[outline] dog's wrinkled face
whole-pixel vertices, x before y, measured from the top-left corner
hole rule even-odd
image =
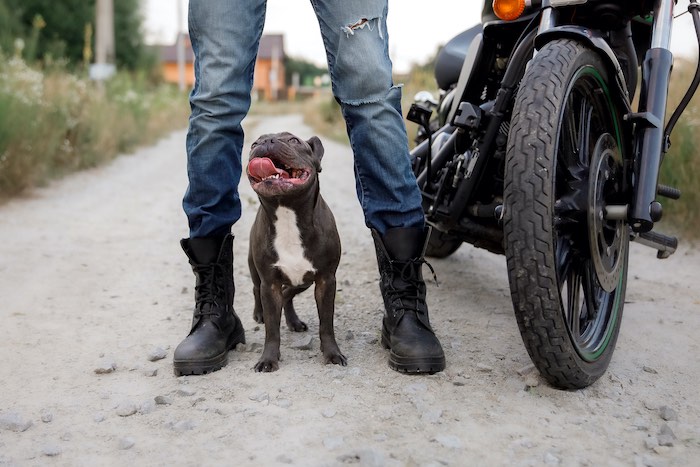
[[[320,162],[323,155],[323,147],[320,140],[314,136],[306,142],[287,131],[282,133],[262,135],[252,144],[247,171],[248,178],[254,191],[262,197],[271,197],[288,196],[305,190],[316,182],[317,173],[321,170]]]

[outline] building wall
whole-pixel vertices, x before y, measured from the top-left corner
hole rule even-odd
[[[271,72],[273,68],[273,61],[269,59],[265,59],[257,58],[254,78],[253,91],[259,99],[270,101],[282,99],[286,99],[287,93],[285,83],[285,71],[284,64],[281,60],[277,62],[276,71],[276,97],[274,87],[271,81]]]
[[[177,84],[179,83],[179,72],[178,68],[177,63],[163,63],[163,76],[165,81]],[[192,63],[186,63],[185,66],[185,85],[191,88],[194,84],[194,69]]]
[[[283,61],[280,60],[277,66],[277,90],[276,97],[271,81],[272,60],[258,58],[254,75],[253,92],[256,98],[267,101],[284,100],[288,98],[288,92],[285,82],[285,69]],[[162,66],[163,77],[166,82],[177,84],[179,83],[179,73],[177,63],[171,62],[165,62]],[[186,86],[191,88],[194,84],[194,69],[192,63],[185,63],[185,82]]]

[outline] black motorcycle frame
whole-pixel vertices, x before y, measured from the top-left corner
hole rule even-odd
[[[421,125],[424,140],[411,153],[417,179],[422,191],[427,223],[457,242],[464,241],[496,253],[503,253],[502,206],[503,164],[513,101],[528,62],[538,50],[548,42],[563,38],[573,39],[598,52],[615,78],[615,97],[625,113],[626,134],[633,135],[622,152],[626,155],[625,203],[607,207],[606,216],[610,219],[622,219],[631,226],[632,239],[657,249],[659,258],[670,256],[678,246],[676,238],[651,231],[662,214],[661,204],[656,199],[657,195],[677,199],[681,193],[674,188],[658,185],[659,168],[670,143],[670,134],[675,122],[698,87],[700,70],[668,125],[664,127],[669,80],[673,58],[669,48],[675,0],[611,1],[589,0],[583,4],[562,6],[555,0],[543,0],[520,19],[510,22],[490,18],[475,29],[457,84],[442,97],[437,118],[430,119],[431,109],[420,103],[414,104],[407,118]],[[637,82],[637,68],[640,58],[642,74],[638,111],[634,112],[631,104]],[[689,8],[700,40],[700,23],[696,0],[692,0]]]

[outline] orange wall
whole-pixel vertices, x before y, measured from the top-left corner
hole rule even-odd
[[[254,77],[253,91],[258,94],[258,97],[265,100],[273,100],[272,91],[270,80],[270,72],[272,65],[271,60],[265,59],[257,59]],[[179,71],[176,63],[166,63],[163,63],[163,77],[166,82],[175,83],[179,83]],[[285,74],[284,63],[279,63],[277,81],[278,95],[278,99],[286,99],[287,95],[287,91],[285,83]],[[194,72],[192,63],[185,64],[185,84],[191,88],[194,84]]]
[[[176,63],[163,63],[163,76],[165,81],[173,83],[179,83],[179,74],[178,67]],[[192,87],[194,84],[194,72],[192,63],[187,63],[189,64],[185,64],[185,82],[187,86]]]

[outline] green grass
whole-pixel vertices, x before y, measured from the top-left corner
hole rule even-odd
[[[697,212],[700,201],[700,93],[696,93],[675,128],[671,136],[671,147],[663,162],[659,178],[660,183],[672,186],[681,190],[682,195],[680,199],[676,201],[659,198],[664,208],[664,217],[659,226],[659,230],[669,229],[683,239],[696,240],[700,237],[700,217]],[[668,118],[676,108],[692,79],[696,64],[681,60],[675,63],[669,93],[669,106],[667,112]]]
[[[120,74],[102,85],[59,69],[43,70],[31,67],[19,59],[0,56],[0,200],[16,196],[72,171],[96,166],[138,146],[155,142],[169,131],[187,126],[188,111],[187,96],[170,86],[149,84],[145,78],[129,74]]]

